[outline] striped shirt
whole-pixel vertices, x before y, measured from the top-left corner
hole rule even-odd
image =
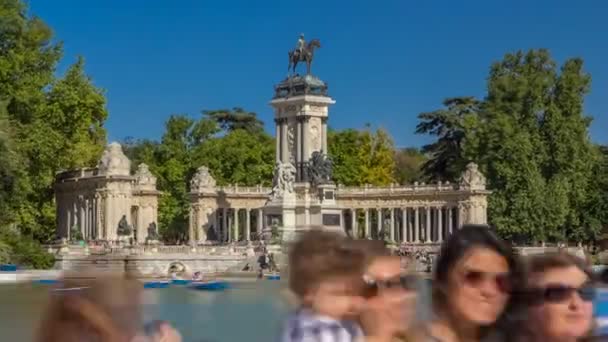
[[[342,321],[327,317],[315,314],[309,310],[299,309],[289,315],[284,324],[283,330],[281,334],[280,342],[346,342],[361,341],[363,337],[362,331],[356,322],[348,321]]]

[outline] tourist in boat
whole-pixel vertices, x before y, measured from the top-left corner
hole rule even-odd
[[[359,321],[365,334],[365,341],[370,342],[388,342],[405,341],[409,342],[415,340],[411,333],[416,314],[417,288],[417,278],[401,269],[401,256],[391,254],[390,250],[380,241],[364,240],[358,240],[353,243],[361,248],[366,256],[366,266],[364,277],[367,286],[365,304],[361,312]]]
[[[356,320],[363,301],[363,294],[364,286],[363,281],[364,255],[359,249],[349,248],[344,237],[337,233],[318,230],[314,230],[305,233],[292,247],[289,257],[289,268],[290,272],[289,287],[298,298],[300,306],[285,320],[280,342],[304,342],[308,341],[329,342],[344,342],[359,341],[364,337]]]
[[[79,272],[75,278],[68,276],[60,281],[62,287],[52,290],[49,303],[40,325],[37,338],[37,342],[76,342],[87,341],[110,342],[145,342],[157,341],[180,342],[181,338],[178,332],[167,323],[159,324],[159,328],[154,336],[148,336],[142,328],[142,316],[140,298],[143,287],[140,282],[129,279],[122,275],[105,275],[98,277],[98,274],[91,274]]]
[[[525,291],[518,297],[520,310],[516,316],[517,320],[512,322],[513,330],[519,333],[516,342],[539,342],[543,341],[572,342],[586,340],[592,331],[593,323],[593,300],[596,292],[593,281],[593,273],[588,269],[584,260],[569,254],[561,253],[532,256],[527,261],[527,271]]]
[[[432,290],[433,316],[430,322],[424,325],[417,335],[426,337],[422,340],[440,342],[489,341],[503,341],[504,337],[499,328],[510,309],[509,303],[511,286],[515,284],[520,284],[522,279],[519,264],[508,246],[493,233],[489,226],[483,225],[466,225],[452,234],[442,245],[434,271]]]
[[[198,271],[194,273],[192,279],[194,281],[201,281],[203,280],[202,273],[199,271]]]

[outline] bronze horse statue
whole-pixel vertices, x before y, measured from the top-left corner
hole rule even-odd
[[[305,62],[307,67],[307,74],[310,74],[311,64],[314,57],[314,53],[315,49],[321,47],[320,41],[318,39],[314,39],[309,42],[303,50],[301,54],[295,52],[297,50],[293,50],[288,53],[289,59],[288,71],[291,69],[294,74],[295,72],[298,62]]]

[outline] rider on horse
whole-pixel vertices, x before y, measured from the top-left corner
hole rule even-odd
[[[303,55],[303,52],[305,48],[305,43],[304,34],[300,34],[300,36],[297,42],[295,52],[297,55],[299,57]]]

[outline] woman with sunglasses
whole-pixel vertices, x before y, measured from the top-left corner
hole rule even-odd
[[[590,334],[593,324],[593,300],[595,296],[595,289],[592,282],[593,275],[583,260],[565,253],[533,256],[528,260],[526,289],[523,296],[519,297],[524,312],[517,316],[521,323],[516,325],[520,334],[516,341],[534,342],[539,341],[572,342],[582,340]]]
[[[401,265],[401,257],[391,254],[381,241],[358,240],[352,242],[364,251],[367,261],[363,279],[366,285],[365,302],[359,316],[359,322],[366,336],[365,342],[379,342],[414,341],[408,334],[416,314],[416,278],[403,272]]]
[[[448,342],[479,341],[498,341],[503,340],[495,327],[504,313],[510,297],[511,284],[518,284],[520,274],[518,264],[509,247],[493,233],[489,226],[483,225],[465,225],[452,234],[443,244],[434,270],[433,286],[433,310],[434,317],[421,334],[427,335],[425,341]]]

